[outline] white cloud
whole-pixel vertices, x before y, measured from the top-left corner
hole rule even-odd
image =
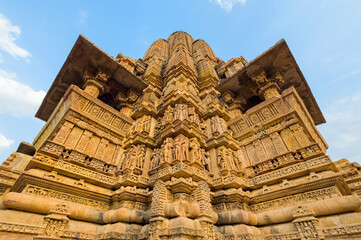
[[[42,90],[38,91],[33,90],[32,88],[15,80],[17,74],[7,72],[1,69],[0,70],[0,114],[9,114],[13,116],[19,117],[24,116],[33,116],[41,103],[46,93]]]
[[[85,11],[79,11],[78,14],[78,23],[80,27],[85,28],[86,26],[87,19],[88,17],[88,13]]]
[[[19,57],[23,58],[28,60],[28,59],[31,55],[29,52],[22,48],[16,45],[15,42],[16,38],[20,36],[21,32],[20,26],[16,26],[12,25],[11,21],[4,16],[4,15],[0,14],[0,48],[16,58]]]
[[[224,9],[228,12],[230,12],[232,9],[234,4],[241,3],[241,4],[245,4],[246,2],[246,0],[210,0],[213,2],[217,3],[220,7]]]
[[[10,145],[14,143],[14,140],[11,140],[7,138],[3,135],[0,132],[0,154],[4,151],[8,149],[10,146]]]
[[[352,162],[357,161],[361,164],[361,153],[359,149],[361,148],[361,92],[344,98],[331,101],[330,105],[324,112],[327,123],[318,127],[321,129],[326,141],[329,145],[328,153],[334,160],[338,160],[342,158],[346,158]]]

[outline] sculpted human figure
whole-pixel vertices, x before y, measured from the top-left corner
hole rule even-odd
[[[217,163],[221,169],[227,168],[226,167],[226,162],[224,150],[223,148],[218,148],[217,151]]]
[[[167,110],[167,119],[166,117],[167,121],[171,122],[172,120],[173,122],[173,116],[174,110],[172,106],[168,105]]]
[[[223,118],[218,118],[219,126],[220,133],[222,133],[226,131],[227,129],[226,123],[225,122]]]
[[[174,111],[173,107],[172,107],[169,105],[168,105],[164,113],[164,115],[161,121],[162,121],[162,124],[163,126],[169,122],[172,122],[173,120],[173,115]]]
[[[189,107],[188,110],[188,118],[190,122],[196,123],[197,118],[197,114],[194,107],[192,106],[193,107]],[[198,119],[199,121],[199,118]]]
[[[135,132],[142,132],[143,126],[143,118],[140,118],[139,120],[138,118],[135,124]]]
[[[140,145],[138,148],[137,155],[137,159],[136,166],[139,168],[143,168],[144,159],[145,151],[145,145]]]
[[[189,158],[189,149],[188,149],[189,147],[188,138],[184,137],[181,142],[182,149],[182,153],[181,158],[183,160],[188,160]]]
[[[137,154],[136,147],[133,145],[130,149],[130,153],[129,153],[130,155],[128,159],[128,161],[126,165],[126,168],[132,168],[137,161]]]
[[[184,104],[181,104],[181,118],[180,118],[181,120],[186,119],[188,119],[188,106]]]
[[[164,118],[162,118],[161,121],[157,121],[155,126],[155,130],[154,130],[156,134],[161,130],[162,126],[163,122],[162,124]]]
[[[149,132],[151,119],[151,116],[145,116],[143,120],[143,126],[142,131]]]
[[[200,146],[197,139],[196,138],[192,138],[191,140],[190,138],[190,146],[191,152],[190,150],[191,160],[194,161],[201,162],[200,150]]]
[[[209,154],[204,150],[206,149],[200,149],[201,153],[200,154],[202,166],[203,165],[207,171],[210,171],[210,159]]]
[[[152,153],[151,158],[151,169],[153,169],[159,166],[160,165],[161,157],[161,152],[159,148],[155,148]]]
[[[239,166],[237,161],[236,156],[233,152],[229,151],[230,154],[229,161],[231,168],[232,169],[237,171],[239,170]]]
[[[124,151],[121,157],[119,164],[119,169],[123,170],[124,168],[125,170],[126,166],[128,155],[129,150],[128,149]]]
[[[230,150],[228,149],[226,149],[225,154],[225,164],[226,164],[224,168],[225,168],[230,165],[232,169],[235,169],[236,165],[235,167],[233,160],[232,159],[232,155]]]
[[[165,126],[164,125],[168,122],[167,116],[168,118],[168,109],[166,109],[164,113],[164,115],[161,119],[161,125]]]
[[[176,138],[174,142],[174,149],[175,159],[178,160],[183,160],[182,155],[182,145],[181,140],[180,138]]]
[[[175,106],[174,115],[174,119],[181,119],[182,112],[181,108],[181,104],[176,104]]]
[[[219,127],[218,116],[213,116],[211,119],[211,129],[212,133],[219,132]]]
[[[167,162],[171,163],[173,160],[173,139],[171,138],[166,138],[165,142],[164,143],[164,160]]]
[[[165,160],[164,148],[160,148],[159,155],[160,153],[160,164],[161,164],[166,161]]]

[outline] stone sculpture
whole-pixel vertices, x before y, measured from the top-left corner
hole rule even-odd
[[[178,30],[166,39],[158,39],[149,48],[142,59],[134,59],[119,54],[114,60],[83,36],[78,39],[35,116],[47,122],[32,144],[24,143],[0,165],[0,239],[78,239],[82,240],[149,239],[243,239],[269,240],[274,239],[361,239],[361,166],[343,159],[334,163],[326,154],[327,144],[315,126],[326,122],[305,80],[286,43],[283,39],[250,63],[242,57],[230,59],[227,63],[218,58],[204,40],[195,40],[187,33]]]

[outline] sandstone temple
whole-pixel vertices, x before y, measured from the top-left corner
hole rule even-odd
[[[0,239],[59,240],[182,239],[213,240],[272,240],[361,239],[361,166],[344,159],[334,162],[325,154],[328,146],[316,127],[325,120],[309,87],[286,43],[283,39],[249,63],[244,57],[233,58],[226,62],[217,57],[204,40],[195,40],[187,33],[179,31],[153,43],[142,58],[136,60],[120,54],[115,58],[108,55],[82,35],[78,39],[35,115],[46,122],[32,144],[24,142],[0,165]]]

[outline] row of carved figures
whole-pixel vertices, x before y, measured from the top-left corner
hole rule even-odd
[[[144,133],[149,133],[151,124],[151,116],[147,115],[145,115],[140,118],[137,119],[130,129],[128,133],[128,134],[139,133],[146,132]]]
[[[206,126],[202,119],[200,120],[199,116],[196,112],[194,107],[189,107],[185,104],[176,104],[174,108],[169,105],[165,111],[164,115],[160,122],[162,126],[163,126],[177,119],[182,120],[187,120],[191,122],[196,124],[201,130],[206,130]],[[140,133],[144,132],[145,133],[149,133],[151,125],[151,116],[146,115],[137,119],[130,129],[128,134]],[[227,126],[225,120],[217,115],[210,118],[210,122],[211,132],[213,136],[219,135],[227,131]]]
[[[119,166],[119,169],[123,170],[126,169],[131,169],[136,168],[143,169],[144,167],[144,162],[145,158],[146,148],[144,144],[140,144],[142,145],[136,145],[138,146],[133,145],[129,148],[125,150],[121,158]]]
[[[183,135],[179,135],[175,138],[166,138],[161,148],[155,148],[151,156],[151,164],[150,169],[155,169],[163,163],[183,162],[192,163],[197,163],[204,167],[206,170],[210,171],[210,160],[209,155],[205,150],[201,148],[197,138],[188,138]],[[143,143],[142,145],[132,146],[123,153],[120,163],[120,170],[137,168],[142,169],[144,168],[144,164],[146,147]],[[236,151],[230,149],[223,146],[217,148],[217,164],[220,169],[232,169],[236,171],[240,171],[242,166]]]
[[[242,169],[242,165],[236,151],[234,151],[224,146],[222,146],[217,148],[217,163],[219,168],[222,169],[231,169],[236,171],[240,171]]]
[[[208,154],[205,150],[201,148],[199,143],[197,139],[195,138],[188,139],[188,138],[182,135],[178,135],[175,139],[170,138],[166,138],[161,148],[154,149],[152,154],[151,161],[151,169],[156,168],[163,163],[173,163],[174,161],[191,163],[195,162],[200,164],[204,166],[206,170],[210,171],[210,159]]]
[[[162,126],[166,125],[166,124],[178,119],[181,120],[188,120],[193,123],[194,123],[198,126],[203,130],[205,130],[206,129],[206,125],[196,112],[195,107],[189,107],[188,105],[184,104],[176,104],[174,109],[172,106],[168,105],[164,113],[164,115],[161,121]],[[226,131],[227,131],[227,126],[225,120],[217,115],[213,116],[210,120],[210,124],[212,135],[217,135],[221,134]]]
[[[181,120],[187,120],[200,126],[201,122],[199,116],[196,112],[195,107],[189,107],[188,105],[184,104],[175,104],[174,108],[171,106],[169,104],[164,113],[164,115],[161,121],[161,122],[163,126],[170,122],[171,122],[178,119]]]
[[[211,117],[211,129],[212,135],[216,136],[221,134],[227,131],[227,126],[225,120],[217,115]]]

